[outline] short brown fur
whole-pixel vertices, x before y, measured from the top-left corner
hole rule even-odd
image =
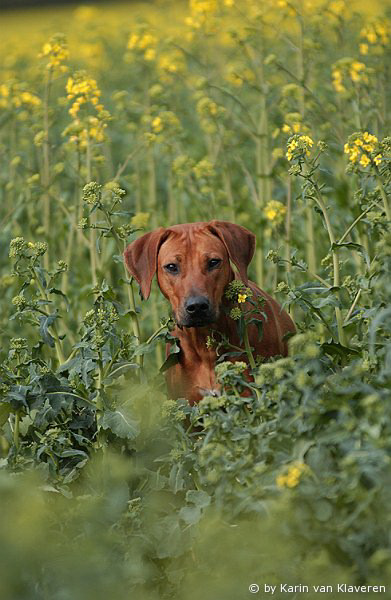
[[[257,295],[264,298],[263,312],[267,315],[266,321],[260,312],[257,318],[263,321],[263,335],[259,340],[258,328],[253,323],[249,327],[249,340],[256,354],[265,357],[287,354],[287,345],[284,337],[287,333],[296,331],[294,325],[288,314],[282,310],[276,301],[247,278],[247,268],[255,251],[255,236],[243,227],[222,221],[211,221],[178,225],[160,229],[144,235],[128,246],[124,256],[129,271],[139,283],[143,297],[147,299],[150,293],[152,279],[156,272],[160,289],[171,305],[177,326],[172,334],[179,339],[180,349],[179,362],[167,371],[167,380],[170,392],[175,397],[186,397],[191,404],[197,402],[206,394],[218,392],[214,369],[217,357],[214,349],[207,348],[206,341],[212,330],[222,333],[233,345],[240,345],[235,322],[222,309],[229,304],[224,297],[224,289],[236,277],[230,262],[236,266],[241,280]],[[210,304],[213,321],[204,326],[186,326],[186,300],[195,295],[207,298]],[[173,275],[164,267],[169,264],[176,264],[179,272]],[[217,268],[209,269],[208,264],[211,259],[221,261]],[[244,354],[237,360],[246,360]]]

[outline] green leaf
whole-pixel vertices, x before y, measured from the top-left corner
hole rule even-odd
[[[331,248],[334,250],[335,249],[341,248],[343,247],[356,251],[360,254],[361,254],[365,261],[367,266],[369,267],[370,265],[370,260],[367,252],[365,248],[361,244],[350,242],[346,242],[344,243],[333,243]]]
[[[51,347],[54,347],[54,339],[49,331],[49,327],[54,323],[57,318],[57,314],[53,314],[46,316],[41,316],[39,319],[40,325],[39,329],[41,337],[42,337],[43,341]]]
[[[140,431],[138,420],[134,416],[133,408],[130,405],[124,404],[118,407],[114,410],[106,410],[102,418],[101,423],[102,428],[111,430],[116,435],[121,438],[133,440],[137,437]]]
[[[325,352],[327,354],[333,357],[343,357],[351,355],[360,355],[360,352],[355,349],[347,347],[335,342],[328,342],[330,343],[325,343],[321,346]]]
[[[188,506],[184,507],[179,511],[179,515],[182,520],[189,525],[192,525],[196,523],[200,520],[201,516],[201,509],[197,506],[193,506],[187,507]]]
[[[7,422],[9,415],[11,412],[11,404],[7,402],[3,402],[1,403],[0,404],[0,427],[1,427]]]
[[[322,522],[326,522],[327,521],[331,518],[333,511],[331,503],[323,499],[322,499],[315,503],[315,515],[318,520]]]
[[[159,370],[161,374],[162,373],[163,373],[170,368],[179,362],[179,358],[180,348],[178,344],[174,343],[170,348],[170,353],[162,365]]]
[[[200,508],[204,508],[208,506],[211,501],[211,497],[205,492],[201,490],[189,490],[186,495],[186,501],[194,504]]]

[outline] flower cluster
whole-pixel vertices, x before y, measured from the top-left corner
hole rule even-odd
[[[0,85],[0,109],[8,109],[12,110],[17,109],[15,112],[17,120],[26,120],[29,114],[29,111],[32,111],[38,107],[40,107],[42,103],[40,98],[35,94],[25,89],[24,85],[18,82],[13,81],[12,83],[4,84]]]
[[[368,70],[365,64],[359,61],[349,58],[343,58],[335,63],[332,67],[332,85],[337,93],[343,93],[347,92],[346,86],[349,81],[355,84],[369,84]]]
[[[235,302],[239,305],[244,304],[249,297],[250,299],[253,295],[251,289],[246,287],[242,281],[234,279],[228,286],[225,291],[225,297],[230,300]],[[230,312],[230,317],[234,320],[239,320],[243,315],[241,306],[234,306]]]
[[[63,64],[69,57],[69,53],[66,38],[63,34],[56,34],[50,38],[50,40],[43,45],[41,53],[39,55],[40,58],[47,58],[48,62],[47,63],[46,68],[51,71],[59,70],[61,72],[66,72],[69,68]]]
[[[143,229],[146,228],[149,222],[150,218],[150,213],[146,212],[138,212],[132,217],[131,221],[131,225],[134,227]]]
[[[301,462],[297,462],[289,467],[285,474],[281,474],[277,476],[276,481],[278,487],[285,487],[292,488],[296,487],[299,483],[302,476],[308,469],[307,465]]]
[[[139,32],[135,32],[130,34],[127,46],[128,50],[135,51],[142,55],[143,59],[147,61],[151,61],[155,60],[156,56],[156,50],[158,39],[155,35],[149,32],[145,31],[141,31]]]
[[[97,206],[101,203],[102,197],[102,185],[94,181],[85,185],[83,189],[83,199],[88,205],[93,206]]]
[[[100,350],[105,344],[110,335],[113,327],[119,318],[116,308],[112,305],[102,301],[96,301],[95,308],[87,312],[83,320],[84,325],[88,331],[88,336],[92,343],[94,349]]]
[[[48,247],[46,242],[28,242],[22,237],[18,237],[11,240],[10,244],[9,257],[14,259],[25,258],[37,258],[45,254]]]
[[[199,29],[204,28],[210,26],[213,22],[213,18],[217,11],[217,0],[190,0],[190,9],[191,15],[185,19],[185,24],[193,29]]]
[[[310,150],[312,147],[314,142],[310,136],[306,135],[295,134],[288,139],[286,157],[288,161],[297,160],[303,160],[305,156],[310,156]]]
[[[234,63],[230,63],[226,66],[226,70],[225,79],[235,87],[239,87],[246,83],[253,83],[255,80],[255,73],[242,62],[236,62]]]
[[[89,139],[101,142],[105,139],[104,131],[107,126],[107,122],[110,117],[109,113],[104,108],[100,101],[101,92],[98,87],[96,80],[88,76],[85,71],[80,71],[69,77],[66,85],[67,99],[73,101],[69,113],[73,119],[72,124],[65,130],[64,134],[70,136],[70,140],[79,144],[81,148],[86,148]],[[88,109],[89,105],[97,113],[92,115],[88,114]],[[84,113],[81,117],[81,110],[84,106]]]
[[[360,32],[361,41],[360,46],[360,52],[362,55],[366,55],[370,53],[375,54],[381,54],[384,52],[384,48],[388,45],[390,37],[390,24],[386,19],[382,18],[381,20],[375,20],[366,25]]]
[[[157,67],[161,77],[162,81],[170,81],[175,74],[182,73],[185,69],[185,64],[183,59],[183,55],[177,50],[170,50],[159,55],[157,62]]]
[[[220,116],[225,113],[225,108],[215,103],[210,97],[206,96],[201,92],[198,92],[196,95],[197,100],[196,109],[198,114],[200,118],[200,124],[203,130],[211,134],[216,132],[217,128],[216,119]]]
[[[193,168],[194,175],[198,179],[208,179],[214,177],[215,173],[214,167],[212,163],[206,158],[199,161]]]
[[[180,121],[173,111],[161,111],[155,116],[149,116],[144,117],[144,122],[150,126],[150,131],[145,134],[145,137],[148,142],[161,142],[169,140],[179,133],[180,129]]]
[[[72,106],[69,110],[69,114],[74,118],[76,118],[80,109],[81,105],[88,103],[92,104],[99,113],[104,108],[100,103],[101,92],[98,87],[96,80],[88,77],[85,71],[78,71],[73,77],[69,77],[66,85],[67,97],[68,100],[74,100]]]
[[[284,220],[286,213],[286,209],[285,205],[278,201],[274,200],[270,200],[265,206],[264,213],[268,221],[269,221],[274,225],[280,225]]]
[[[379,150],[378,138],[374,135],[367,132],[355,133],[350,136],[344,147],[344,151],[349,157],[349,161],[354,164],[359,164],[365,168],[371,164],[378,166],[381,162],[383,157]]]

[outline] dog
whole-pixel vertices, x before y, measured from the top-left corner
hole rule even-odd
[[[124,258],[127,269],[139,284],[142,298],[146,300],[150,294],[152,280],[156,273],[159,288],[171,305],[176,327],[172,334],[179,340],[180,351],[178,363],[166,372],[169,391],[173,397],[186,397],[191,405],[200,401],[204,395],[218,395],[218,386],[215,378],[216,350],[206,343],[212,332],[220,332],[232,345],[241,346],[235,321],[226,313],[230,303],[224,295],[227,284],[238,278],[256,295],[264,299],[262,309],[256,317],[263,321],[261,337],[257,325],[253,323],[248,325],[249,341],[256,354],[266,358],[277,355],[287,356],[286,334],[295,333],[295,327],[290,317],[271,296],[248,280],[247,269],[255,250],[255,235],[243,227],[229,222],[214,220],[209,222],[196,222],[157,229],[138,238],[125,249]],[[236,359],[246,362],[246,353]],[[239,274],[237,278],[231,265],[236,267]]]

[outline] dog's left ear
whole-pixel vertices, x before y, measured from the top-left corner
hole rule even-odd
[[[212,232],[219,237],[226,247],[229,257],[238,269],[241,280],[247,285],[248,283],[247,268],[253,257],[255,249],[256,238],[253,233],[241,226],[223,221],[214,220],[209,223],[209,227]]]

